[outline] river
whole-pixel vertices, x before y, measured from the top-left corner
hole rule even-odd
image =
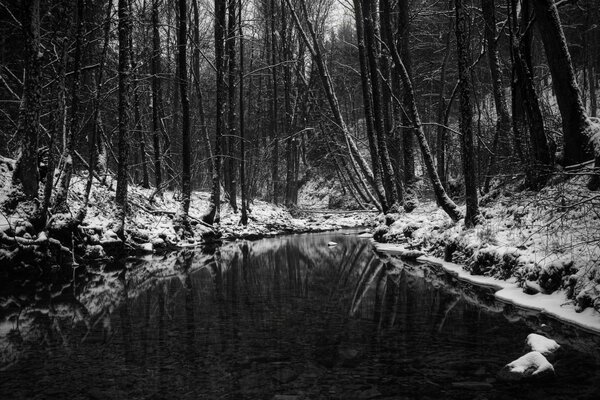
[[[519,312],[496,302],[488,291],[463,285],[428,267],[411,265],[400,268],[382,262],[375,254],[370,243],[350,232],[292,235],[249,242],[239,241],[213,247],[139,259],[133,258],[109,265],[92,265],[73,271],[48,273],[39,279],[0,283],[0,399],[481,399],[599,399],[600,379],[597,338],[571,328]],[[497,380],[496,375],[503,365],[523,355],[525,336],[534,331],[556,336],[563,347],[555,363],[556,377],[548,381],[509,383]]]

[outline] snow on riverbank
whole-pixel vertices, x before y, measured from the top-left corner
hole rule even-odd
[[[454,223],[433,203],[423,203],[416,211],[381,218],[382,223],[374,232],[375,239],[382,242],[401,244],[401,249],[391,250],[399,255],[419,255],[419,251],[438,258],[422,257],[418,260],[442,265],[448,271],[475,284],[492,287],[498,290],[496,297],[501,301],[556,317],[586,329],[600,333],[600,238],[600,195],[586,189],[587,176],[581,174],[569,179],[565,174],[538,192],[519,190],[518,183],[495,189],[480,202],[484,222],[473,229],[465,229],[463,222]],[[382,245],[382,250],[390,253],[390,249]]]
[[[220,223],[212,227],[206,225],[201,222],[202,216],[208,211],[210,196],[209,192],[193,191],[189,215],[194,237],[180,237],[172,220],[179,205],[179,192],[167,191],[157,196],[153,188],[146,189],[136,185],[130,185],[128,191],[129,208],[125,222],[125,230],[128,248],[148,252],[171,248],[194,246],[203,242],[208,238],[220,237],[224,239],[272,237],[279,234],[322,231],[367,225],[373,218],[373,214],[349,212],[342,214],[317,214],[310,218],[294,218],[286,208],[259,200],[255,200],[250,203],[249,222],[247,226],[240,225],[240,213],[234,211],[225,198],[221,199]],[[116,183],[113,176],[107,176],[104,185],[95,180],[85,218],[79,229],[84,235],[85,252],[92,258],[103,257],[105,248],[119,241],[112,229],[116,213],[115,200],[115,191]],[[25,224],[31,216],[29,208],[19,205],[10,212],[0,213],[0,232],[6,232],[9,236],[14,235],[19,225]],[[85,174],[73,176],[68,197],[68,203],[71,214],[75,215],[83,204],[86,181]],[[4,168],[0,171],[0,204],[7,200],[13,190],[10,177],[12,173],[9,164],[3,163]],[[27,232],[28,238],[36,239],[34,232]]]

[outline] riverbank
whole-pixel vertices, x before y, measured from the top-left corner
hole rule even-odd
[[[54,240],[60,246],[61,262],[73,262],[75,257],[85,259],[101,259],[116,251],[147,253],[162,252],[201,245],[216,240],[255,239],[290,233],[317,232],[364,226],[373,220],[373,214],[356,212],[329,214],[318,213],[302,218],[296,218],[285,207],[258,200],[250,201],[249,220],[247,227],[240,224],[240,213],[233,210],[226,198],[221,199],[220,223],[210,227],[203,223],[202,218],[209,206],[210,193],[201,191],[193,191],[189,213],[192,235],[181,237],[173,221],[179,205],[180,193],[168,190],[158,195],[154,188],[145,188],[130,184],[128,191],[128,211],[125,218],[125,241],[121,242],[113,230],[116,211],[114,203],[116,182],[110,174],[103,185],[95,179],[84,220],[67,239]],[[29,221],[31,217],[31,206],[19,203],[14,208],[1,210],[0,216],[0,235],[7,241],[0,241],[0,260],[17,263],[23,246],[46,245],[47,241],[53,239],[50,233],[45,231],[36,232]],[[87,177],[84,173],[73,176],[68,196],[68,208],[72,218],[83,205]],[[12,194],[10,163],[4,162],[0,171],[0,205],[5,204]],[[39,253],[46,252],[44,247]]]
[[[582,173],[556,177],[541,191],[524,190],[518,178],[494,189],[481,201],[482,223],[474,228],[466,229],[462,220],[455,224],[433,203],[425,203],[411,213],[396,214],[380,218],[380,226],[374,230],[375,241],[399,245],[392,252],[445,266],[451,272],[480,285],[483,280],[497,286],[496,296],[499,300],[554,316],[584,328],[600,332],[600,195],[586,189],[587,176]]]

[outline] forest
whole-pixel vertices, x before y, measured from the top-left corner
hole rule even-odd
[[[213,1],[193,0],[3,1],[0,5],[0,105],[3,227],[0,238],[7,261],[17,256],[9,251],[48,243],[60,253],[96,229],[104,244],[149,239],[136,222],[135,211],[169,216],[175,236],[171,242],[219,236],[223,206],[242,230],[253,217],[254,201],[265,201],[291,211],[301,209],[308,196],[331,191],[330,208],[371,210],[386,215],[417,211],[423,202],[434,201],[454,223],[463,219],[466,230],[486,222],[481,206],[506,188],[536,193],[577,176],[579,199],[556,207],[594,206],[600,184],[600,130],[597,117],[597,68],[600,60],[598,19],[600,6],[596,1],[510,0],[453,1],[413,0],[247,0]],[[90,209],[106,220],[100,228],[90,221]]]
[[[178,193],[177,224],[189,232],[188,210],[193,189],[211,192],[211,204],[201,221],[210,225],[219,221],[221,190],[244,225],[250,200],[257,198],[292,207],[297,205],[299,187],[317,176],[333,180],[350,196],[354,207],[375,207],[383,213],[417,208],[419,195],[427,190],[454,221],[464,217],[452,197],[465,197],[465,225],[475,226],[479,218],[478,199],[489,191],[495,180],[525,171],[527,188],[540,189],[552,175],[584,164],[598,155],[596,81],[598,60],[598,4],[593,1],[438,1],[266,1],[103,1],[2,2],[1,127],[3,163],[15,158],[11,192],[3,207],[13,210],[19,202],[32,202],[30,219],[38,232],[60,212],[71,216],[60,221],[71,230],[84,220],[92,186],[106,184],[108,175],[115,176],[114,232],[124,238],[128,184],[154,188],[153,197],[169,189]],[[81,209],[70,210],[67,201],[74,174],[88,175]],[[588,184],[591,191],[599,187],[593,169]]]
[[[92,399],[418,399],[597,398],[600,387],[600,125],[598,100],[600,59],[600,0],[0,0],[0,397]]]

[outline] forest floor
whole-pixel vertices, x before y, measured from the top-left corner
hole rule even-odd
[[[125,220],[126,248],[132,251],[151,252],[196,246],[215,238],[230,240],[240,238],[253,239],[274,236],[287,233],[299,233],[325,231],[364,226],[372,222],[374,213],[350,212],[332,215],[325,213],[303,213],[301,218],[296,218],[284,207],[258,200],[251,201],[248,226],[240,225],[240,211],[234,212],[226,198],[221,198],[220,223],[212,227],[200,221],[210,205],[210,193],[201,191],[193,191],[189,213],[189,217],[193,233],[192,237],[180,237],[173,223],[174,216],[179,206],[179,193],[168,190],[159,195],[154,195],[154,188],[146,189],[136,185],[130,185],[128,189],[128,199],[129,209]],[[105,184],[99,184],[96,179],[91,193],[86,216],[79,228],[75,240],[81,242],[79,254],[83,254],[88,258],[102,258],[106,255],[105,251],[118,243],[118,239],[112,228],[116,209],[114,200],[116,183],[113,176],[107,175]],[[29,229],[19,229],[20,226],[27,226],[30,210],[26,207],[18,207],[13,211],[0,210],[0,233],[5,233],[9,236],[16,235],[35,240],[37,235]],[[82,205],[87,177],[83,174],[75,174],[72,179],[68,200],[70,211],[75,215]],[[3,204],[12,191],[10,162],[3,161],[0,165],[0,204]],[[70,248],[71,244],[62,243]]]
[[[591,307],[600,312],[600,193],[588,190],[586,186],[590,176],[584,170],[577,173],[556,175],[543,189],[536,191],[523,189],[523,178],[514,177],[497,186],[481,200],[482,223],[474,228],[466,229],[462,220],[455,224],[434,202],[422,203],[413,212],[379,218],[380,225],[373,233],[378,242],[402,244],[408,255],[413,257],[423,254],[437,257],[461,265],[468,274],[487,276],[514,283],[522,292],[533,295],[559,293],[564,303],[568,304],[578,312]]]

